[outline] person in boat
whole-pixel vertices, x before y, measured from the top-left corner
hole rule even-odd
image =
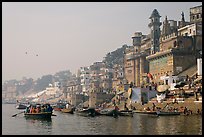
[[[30,111],[30,106],[27,106],[25,110],[25,113],[29,113]]]
[[[41,108],[42,107],[38,106],[36,108],[36,113],[40,113],[41,112]]]
[[[46,108],[47,111],[45,112],[52,112],[53,110],[53,109],[50,105],[49,103],[47,106],[47,110]]]
[[[68,109],[69,108],[69,104],[67,103],[65,108]]]

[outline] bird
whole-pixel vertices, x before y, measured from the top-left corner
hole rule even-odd
[[[27,52],[24,53],[27,54]]]
[[[38,56],[38,54],[35,55]]]

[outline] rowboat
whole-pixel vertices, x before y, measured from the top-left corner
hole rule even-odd
[[[180,115],[182,113],[178,111],[156,111],[157,115],[160,116],[167,116],[176,115]]]
[[[17,109],[26,109],[27,105],[21,104],[21,103],[17,105],[16,108]]]
[[[81,109],[76,109],[75,112],[76,114],[84,116],[89,116],[94,117],[96,114],[96,112],[94,108],[89,108],[83,109],[85,108],[79,108]]]
[[[53,112],[43,112],[39,113],[24,113],[25,118],[33,118],[36,119],[34,118],[39,119],[51,119],[52,113]]]
[[[119,116],[129,116],[133,117],[133,111],[131,110],[119,110],[119,114],[118,112]]]
[[[107,109],[103,109],[99,111],[100,115],[104,115],[109,116],[118,117],[119,115],[119,111],[113,108],[105,108]]]
[[[146,114],[157,115],[156,111],[134,111],[134,113]]]
[[[65,113],[69,113],[73,114],[74,112],[74,108],[65,108],[61,109],[61,112]]]

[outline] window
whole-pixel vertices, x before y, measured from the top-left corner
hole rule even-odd
[[[191,28],[190,30],[190,35],[191,33]]]
[[[197,16],[197,19],[199,19],[199,13]]]
[[[177,42],[175,40],[174,43],[174,47],[176,47]]]

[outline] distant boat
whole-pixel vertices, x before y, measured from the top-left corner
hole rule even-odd
[[[75,113],[79,115],[85,116],[89,116],[93,117],[96,116],[96,110],[93,108],[89,108],[83,109],[85,108],[80,108],[79,110],[79,108],[75,110]]]
[[[133,117],[133,111],[131,110],[119,110],[119,114],[118,112],[119,116],[129,116]]]
[[[156,111],[134,111],[134,113],[146,114],[157,115]]]
[[[107,109],[103,109],[99,111],[100,115],[104,115],[109,116],[118,117],[119,115],[119,111],[117,109],[113,108],[105,108]]]
[[[73,114],[74,112],[74,108],[65,108],[61,109],[61,112],[66,113],[68,113]]]
[[[181,113],[182,112],[174,111],[156,111],[157,115],[160,116],[167,116],[176,115],[180,115]]]
[[[21,103],[17,105],[16,108],[17,109],[26,109],[27,105]]]

